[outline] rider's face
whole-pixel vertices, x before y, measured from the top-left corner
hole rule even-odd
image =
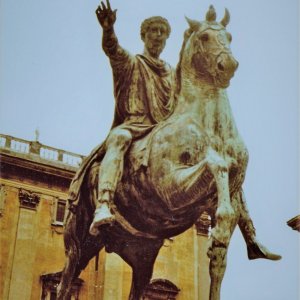
[[[158,58],[164,48],[166,43],[166,39],[168,38],[168,30],[166,25],[158,22],[153,22],[155,23],[151,23],[146,32],[144,38],[145,46],[151,56]]]

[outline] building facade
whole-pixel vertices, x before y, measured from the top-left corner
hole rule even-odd
[[[56,289],[65,260],[63,240],[63,223],[66,212],[66,204],[68,189],[71,181],[84,156],[47,146],[36,141],[32,142],[5,135],[0,135],[0,160],[1,164],[0,193],[0,225],[1,229],[0,246],[0,265],[1,269],[0,286],[0,299],[7,300],[56,300]],[[209,232],[209,217],[204,214],[195,226],[181,235],[171,240],[166,240],[160,252],[155,265],[153,279],[145,294],[145,299],[207,300],[209,281],[207,250],[207,239]],[[72,286],[72,299],[101,300],[127,300],[131,283],[131,268],[115,254],[108,254],[102,250],[89,264]]]

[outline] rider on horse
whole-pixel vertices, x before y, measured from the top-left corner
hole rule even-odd
[[[170,66],[159,58],[170,32],[170,26],[167,20],[161,17],[153,17],[145,20],[141,26],[141,37],[144,43],[144,54],[132,56],[120,46],[116,37],[113,26],[116,20],[116,10],[112,11],[108,0],[107,4],[97,8],[96,13],[99,22],[103,29],[103,47],[105,54],[109,57],[114,79],[114,92],[116,100],[116,109],[113,127],[107,139],[99,149],[104,153],[99,170],[98,185],[98,196],[93,221],[90,227],[90,235],[97,235],[99,226],[106,224],[111,224],[115,221],[115,217],[111,209],[114,205],[113,201],[117,186],[122,177],[124,165],[124,157],[132,142],[144,136],[153,129],[155,125],[169,117],[172,113],[176,105],[174,94],[175,73]],[[248,255],[250,259],[263,258],[274,260],[280,259],[280,256],[270,252],[257,241],[254,226],[247,209],[245,202],[243,202],[241,217],[238,224],[248,246]],[[71,187],[70,199],[71,209],[76,208],[76,203],[78,188],[83,176],[86,164],[83,164],[73,181]]]
[[[144,53],[141,55],[132,56],[120,46],[114,32],[113,25],[116,19],[116,11],[111,10],[109,2],[107,0],[107,8],[104,4],[96,10],[97,17],[103,29],[103,48],[105,53],[109,58],[113,73],[116,102],[116,114],[113,128],[105,142],[105,155],[101,163],[99,174],[98,199],[93,222],[90,228],[90,233],[94,235],[98,233],[97,227],[100,225],[110,223],[114,220],[114,216],[110,210],[118,183],[122,177],[123,171],[124,157],[133,140],[140,138],[153,129],[154,125],[166,118],[171,114],[175,106],[172,95],[174,77],[174,72],[168,64],[158,58],[164,47],[167,39],[170,33],[170,26],[167,20],[161,17],[153,17],[144,21],[141,27],[141,37],[145,44]]]

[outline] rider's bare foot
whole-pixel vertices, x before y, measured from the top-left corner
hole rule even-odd
[[[271,252],[264,246],[257,241],[254,243],[253,243],[247,247],[248,254],[248,258],[251,260],[262,258],[264,259],[275,260],[280,260],[281,258],[281,256],[277,254]]]

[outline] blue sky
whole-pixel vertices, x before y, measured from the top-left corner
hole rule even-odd
[[[299,90],[299,3],[295,0],[240,1],[228,0],[213,1],[177,0],[116,0],[111,3],[114,8],[118,8],[116,30],[121,45],[132,53],[139,53],[144,49],[138,32],[141,21],[152,15],[162,15],[168,19],[173,29],[162,57],[174,66],[176,65],[184,31],[187,26],[184,16],[202,20],[210,4],[214,4],[220,19],[226,6],[231,12],[231,21],[227,28],[233,35],[232,52],[240,64],[228,90],[229,97],[238,127],[250,152],[250,160],[244,188],[251,215],[254,220],[260,240],[270,248],[282,254],[283,258],[280,262],[258,261],[248,261],[244,243],[238,230],[234,234],[229,252],[228,266],[222,288],[222,300],[274,300],[299,300],[299,235],[286,226],[286,221],[299,213]],[[40,143],[86,155],[107,136],[112,121],[114,105],[111,70],[101,47],[101,31],[94,13],[98,1],[70,0],[61,1],[55,0],[1,0],[0,5],[0,132],[33,141],[35,128],[40,128]]]

